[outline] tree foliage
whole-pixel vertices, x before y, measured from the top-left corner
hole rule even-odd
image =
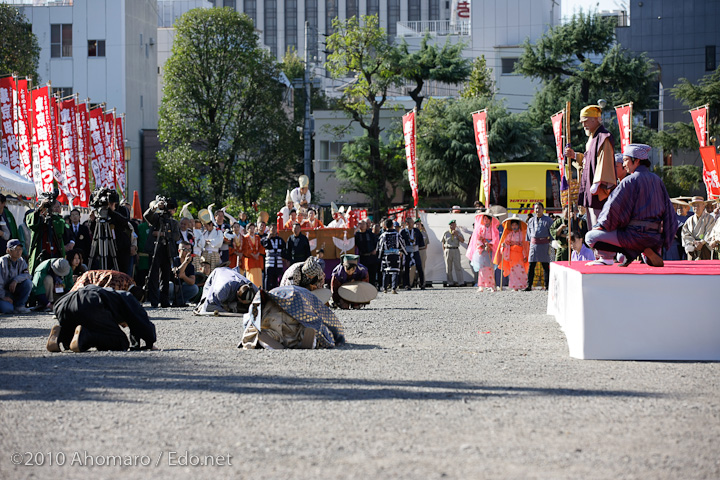
[[[703,77],[695,84],[682,77],[670,92],[675,98],[683,102],[688,108],[692,108],[707,104],[709,105],[708,124],[709,136],[720,136],[720,85],[720,66],[715,71]],[[658,133],[657,141],[666,151],[689,150],[695,150],[699,148],[699,144],[693,123],[689,122],[678,122],[667,124],[664,130]]]
[[[536,95],[530,107],[533,124],[543,125],[544,133],[551,134],[550,116],[565,107],[566,101],[570,101],[574,120],[585,105],[595,104],[598,98],[607,99],[609,107],[634,102],[634,111],[641,111],[653,107],[656,103],[655,81],[656,76],[652,62],[644,55],[634,56],[615,42],[614,20],[596,15],[586,15],[582,13],[573,16],[570,22],[550,29],[535,44],[525,41],[524,50],[517,63],[515,72],[541,80],[543,87]],[[580,124],[573,120],[572,138],[578,140],[584,139]]]
[[[291,172],[298,140],[282,104],[284,88],[277,80],[280,71],[267,52],[260,47],[252,21],[246,16],[227,8],[191,10],[178,19],[172,53],[165,67],[165,83],[160,111],[159,136],[164,148],[158,155],[160,182],[165,192],[202,206],[212,202],[223,206],[232,199],[247,210],[254,201],[275,206],[281,203]]]
[[[465,98],[482,97],[491,97],[494,93],[494,83],[492,73],[492,69],[488,67],[484,54],[473,60],[471,73],[466,86],[461,93],[461,97]]]
[[[32,77],[34,83],[38,83],[38,76],[37,72],[39,61],[40,48],[36,37],[32,32],[32,25],[28,23],[26,18],[16,7],[0,3],[0,52],[0,75],[15,73],[22,77]]]
[[[653,170],[663,181],[670,197],[677,197],[704,191],[704,186],[702,186],[702,178],[701,167],[693,165],[680,165],[676,166],[656,166]]]
[[[448,84],[456,85],[464,82],[469,77],[472,67],[471,62],[467,59],[462,57],[462,52],[466,45],[462,43],[451,44],[448,39],[441,49],[435,44],[429,43],[433,37],[429,33],[422,39],[419,50],[412,52],[408,51],[408,46],[404,41],[400,48],[402,77],[415,83],[415,87],[407,92],[415,102],[417,110],[421,110],[425,97],[421,95],[425,81],[432,80]]]
[[[466,206],[477,199],[481,180],[481,173],[472,121],[472,113],[487,108],[488,114],[488,139],[489,155],[492,163],[502,163],[512,161],[533,161],[544,158],[540,153],[543,148],[539,129],[532,126],[525,115],[508,113],[502,104],[485,97],[441,100],[431,100],[417,121],[418,141],[418,182],[422,189],[428,193],[458,196]]]
[[[333,34],[327,38],[327,48],[331,53],[327,56],[326,68],[334,78],[352,77],[351,81],[345,85],[338,103],[347,114],[365,130],[366,141],[367,183],[366,187],[359,187],[356,182],[352,188],[359,188],[371,199],[371,211],[378,219],[383,198],[387,195],[384,189],[386,175],[391,169],[381,150],[381,140],[380,113],[388,98],[388,89],[402,82],[400,65],[401,55],[399,49],[390,44],[385,31],[379,27],[378,16],[362,16],[361,22],[355,17],[342,21],[336,18],[333,22]],[[342,172],[348,164],[351,152],[349,149],[340,162],[338,176],[344,176]],[[354,177],[349,171],[345,177]]]

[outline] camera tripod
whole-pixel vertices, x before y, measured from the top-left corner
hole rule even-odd
[[[110,225],[107,221],[107,211],[104,216],[100,214],[95,226],[88,263],[89,267],[92,268],[95,260],[99,260],[98,268],[104,270],[109,269],[110,262],[108,261],[108,257],[112,260],[111,264],[113,270],[118,270],[118,266],[116,254],[117,252],[115,241],[112,235]]]

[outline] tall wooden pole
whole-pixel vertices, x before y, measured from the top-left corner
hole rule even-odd
[[[572,192],[570,184],[572,173],[572,167],[568,168],[569,159],[566,158],[565,172],[568,185],[567,200],[567,230],[566,234],[568,251],[568,264],[571,265],[572,248],[571,237],[571,213],[572,207],[571,194]],[[571,105],[569,101],[567,101],[565,111],[565,123],[567,148],[571,145],[570,127]]]

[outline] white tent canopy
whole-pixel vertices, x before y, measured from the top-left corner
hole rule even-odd
[[[0,193],[7,195],[11,195],[29,197],[36,197],[36,191],[34,183],[3,165],[0,165]]]

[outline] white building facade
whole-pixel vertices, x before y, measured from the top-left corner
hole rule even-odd
[[[9,2],[19,7],[28,19],[41,49],[38,72],[41,84],[50,82],[54,90],[66,95],[77,92],[81,101],[89,97],[91,105],[105,102],[107,110],[115,108],[118,114],[125,113],[126,152],[130,153],[127,167],[128,191],[142,190],[143,178],[142,131],[156,130],[158,122],[157,53],[156,48],[158,14],[156,0],[17,0]]]

